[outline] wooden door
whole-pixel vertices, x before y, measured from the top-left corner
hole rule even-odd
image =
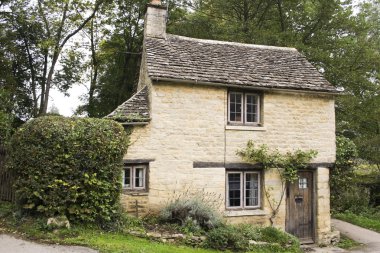
[[[300,239],[304,243],[311,243],[314,241],[313,238],[314,222],[313,217],[313,190],[314,186],[313,181],[313,173],[310,171],[300,171],[298,174],[299,178],[294,182],[288,185],[286,194],[287,196],[286,229],[287,232],[294,235]]]

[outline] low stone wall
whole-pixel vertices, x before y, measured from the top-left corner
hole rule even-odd
[[[147,194],[128,194],[124,193],[121,197],[121,202],[124,208],[125,212],[136,217],[143,217],[147,215],[149,211],[149,207],[148,196]]]

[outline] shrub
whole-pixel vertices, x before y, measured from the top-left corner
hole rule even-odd
[[[118,215],[119,207],[119,198],[121,187],[120,180],[121,174],[122,158],[127,149],[128,139],[122,126],[115,122],[101,119],[77,118],[69,118],[48,116],[31,120],[22,126],[14,135],[11,140],[9,156],[10,157],[9,168],[15,172],[16,176],[15,188],[16,192],[16,202],[19,209],[33,213],[39,213],[46,216],[65,215],[72,221],[96,222],[102,224],[113,219]]]
[[[262,227],[264,228],[259,228],[259,236],[256,240],[272,243],[278,243],[282,248],[285,247],[299,248],[299,240],[294,236],[273,227]]]
[[[249,249],[249,240],[245,237],[243,233],[240,233],[239,228],[231,225],[225,225],[214,229],[209,232],[207,238],[206,243],[208,247],[220,250],[224,250],[228,249],[238,251],[245,251]]]
[[[299,248],[299,242],[297,238],[273,227],[255,227],[251,225],[240,225],[236,226],[232,225],[225,225],[214,229],[209,232],[207,237],[206,244],[208,247],[220,250],[246,251],[260,248],[261,250],[263,248],[277,252],[297,251]],[[266,242],[269,244],[254,244],[250,245],[249,240],[252,240],[258,242]]]
[[[358,184],[354,170],[358,154],[356,144],[351,140],[342,136],[337,136],[336,143],[337,149],[336,162],[335,166],[331,171],[330,183],[331,187],[331,207],[333,212],[342,212],[346,210],[349,210],[356,213],[360,213],[368,207],[369,203],[369,190],[363,186]]]
[[[168,203],[160,213],[160,217],[163,221],[168,222],[173,222],[187,228],[189,232],[193,232],[199,229],[210,229],[219,226],[222,222],[221,216],[211,201],[206,198],[211,197],[212,194],[204,193],[197,193],[192,196],[179,196],[174,200]]]

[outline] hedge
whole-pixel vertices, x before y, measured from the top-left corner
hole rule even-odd
[[[79,221],[103,223],[111,220],[118,212],[121,187],[121,178],[122,158],[128,147],[128,137],[121,125],[113,121],[101,119],[81,118],[69,118],[53,116],[47,116],[34,119],[23,125],[13,136],[10,143],[9,166],[16,174],[16,204],[23,211],[42,214],[46,216],[66,215],[72,221]]]

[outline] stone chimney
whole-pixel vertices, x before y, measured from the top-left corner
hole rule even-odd
[[[147,6],[147,10],[145,18],[144,31],[144,36],[154,37],[159,38],[166,38],[166,26],[167,14],[166,7],[162,5],[160,0],[152,0]]]

